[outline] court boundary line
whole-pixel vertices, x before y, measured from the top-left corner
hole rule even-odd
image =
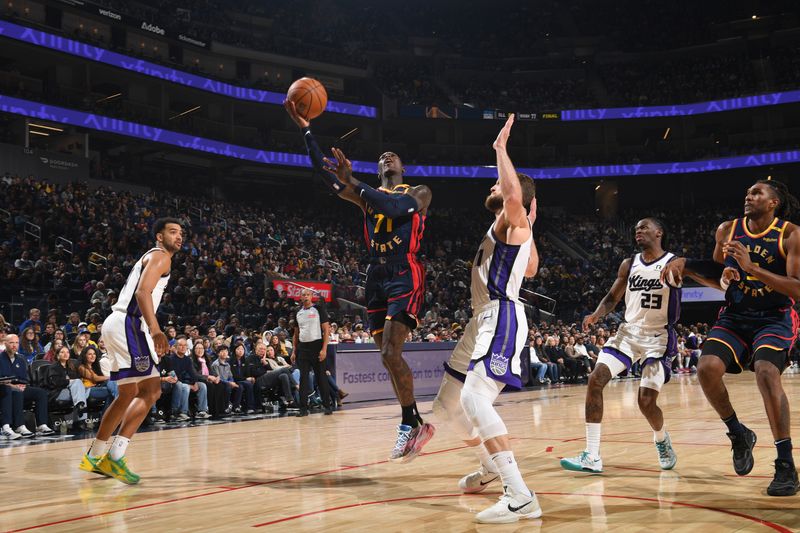
[[[685,502],[644,497],[595,493],[589,493],[541,492],[537,491],[536,495],[561,496],[573,496],[596,497],[642,501],[646,502],[665,503],[672,505],[716,512],[746,519],[774,530],[780,533],[792,533],[792,530],[774,522],[746,514],[710,506]],[[267,522],[252,525],[251,527],[258,528],[272,525],[310,516],[351,508],[395,502],[468,496],[483,496],[500,494],[498,491],[489,493],[480,493],[466,494],[462,493],[431,495],[427,495],[379,500],[351,504],[299,514]]]

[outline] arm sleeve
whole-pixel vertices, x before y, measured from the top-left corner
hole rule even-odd
[[[324,155],[309,128],[303,128],[303,135],[307,150],[315,169],[327,186],[337,194],[343,190],[344,186],[337,178],[326,171],[323,159]]]
[[[370,206],[376,211],[390,218],[395,218],[413,213],[419,210],[419,206],[415,198],[407,194],[387,194],[376,190],[368,185],[360,182],[355,188],[358,195]]]

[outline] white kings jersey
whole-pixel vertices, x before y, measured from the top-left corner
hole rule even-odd
[[[493,300],[503,300],[519,303],[519,291],[525,275],[533,241],[532,231],[527,240],[520,245],[511,245],[499,241],[494,234],[494,223],[482,240],[475,258],[471,274],[471,299],[473,311],[477,311]]]
[[[680,307],[681,289],[671,287],[667,284],[663,283],[659,279],[663,269],[670,260],[674,258],[674,254],[666,252],[660,258],[650,263],[646,263],[638,253],[632,258],[627,283],[625,298],[625,319],[628,324],[643,329],[661,329],[676,324],[680,315]]]
[[[150,253],[161,250],[160,248],[152,248],[147,252],[136,262],[131,271],[123,288],[120,293],[118,301],[113,305],[112,310],[116,312],[121,312],[133,316],[141,317],[142,314],[135,296],[141,277],[143,269],[143,260]],[[156,311],[160,304],[163,293],[168,283],[170,274],[161,277],[152,291],[153,310]]]

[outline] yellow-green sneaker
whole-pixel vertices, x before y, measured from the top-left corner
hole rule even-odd
[[[99,469],[97,465],[105,456],[105,454],[102,456],[97,458],[93,458],[86,453],[83,457],[79,465],[79,469],[89,472],[107,476],[108,474]]]
[[[107,453],[97,462],[96,466],[103,474],[116,479],[126,484],[136,484],[140,481],[140,476],[130,471],[127,466],[125,457],[122,457],[118,460],[113,460]]]

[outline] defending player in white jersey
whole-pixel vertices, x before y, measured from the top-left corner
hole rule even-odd
[[[662,249],[662,241],[665,237],[665,227],[657,218],[646,218],[636,223],[635,240],[641,252],[621,263],[616,280],[595,311],[583,320],[584,331],[614,309],[624,294],[626,307],[625,318],[626,322],[620,325],[616,335],[609,339],[599,355],[596,366],[589,378],[585,407],[587,448],[577,457],[561,459],[563,469],[574,471],[601,472],[603,468],[599,450],[603,407],[603,389],[610,380],[639,361],[643,365],[637,404],[653,429],[660,467],[667,470],[675,466],[677,459],[668,434],[664,428],[663,414],[657,403],[659,391],[670,378],[670,359],[678,351],[674,327],[680,315],[680,288],[660,281],[661,271],[676,256]]]
[[[119,394],[103,415],[96,437],[80,464],[79,469],[112,477],[128,484],[138,483],[140,477],[127,468],[125,453],[129,442],[161,394],[160,375],[157,367],[158,357],[166,353],[168,346],[166,335],[161,331],[156,318],[156,312],[169,279],[172,257],[181,248],[183,235],[181,221],[171,218],[161,218],[154,223],[153,230],[157,245],[144,254],[132,269],[111,314],[103,323],[102,336],[112,363],[111,379],[117,383]],[[120,430],[106,454],[107,442],[120,424]]]
[[[541,509],[534,493],[526,486],[513,455],[506,427],[493,406],[493,402],[506,385],[522,388],[521,353],[527,342],[528,328],[523,306],[519,299],[519,290],[524,277],[534,275],[538,266],[538,256],[533,240],[531,227],[536,213],[535,188],[532,178],[516,172],[506,150],[506,145],[514,119],[512,113],[493,144],[497,157],[498,179],[485,203],[486,207],[495,214],[495,220],[481,242],[471,273],[471,293],[473,314],[446,367],[446,372],[433,406],[434,412],[468,445],[474,448],[481,463],[479,470],[462,478],[459,485],[464,492],[479,492],[500,476],[504,489],[503,495],[496,504],[476,515],[477,521],[483,523],[508,523],[541,516]],[[526,215],[525,207],[531,203],[531,221]]]

